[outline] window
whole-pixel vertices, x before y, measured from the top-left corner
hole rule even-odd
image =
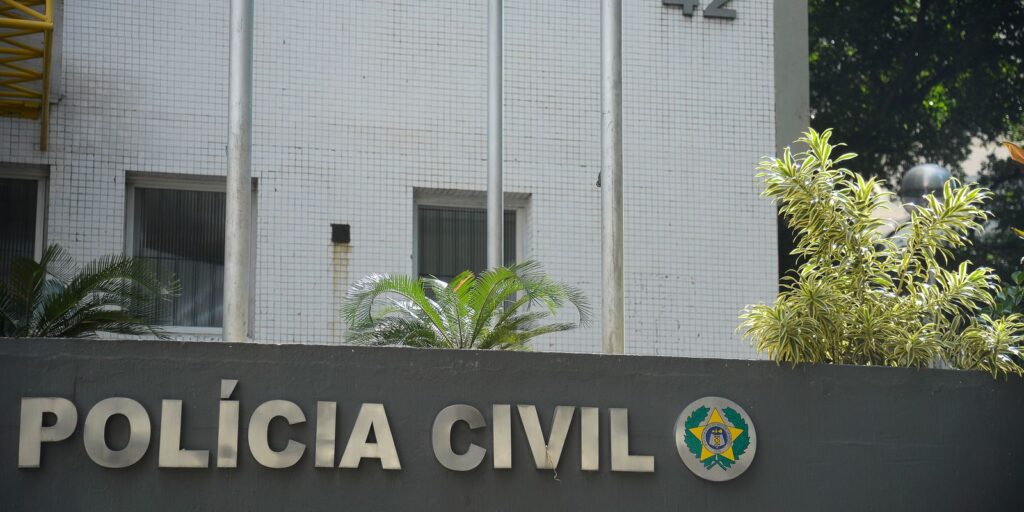
[[[12,261],[19,258],[38,258],[42,256],[45,222],[44,216],[45,210],[46,186],[45,173],[43,169],[3,167],[0,171],[0,280],[6,280],[9,274]]]
[[[126,250],[132,257],[151,262],[161,274],[173,273],[181,283],[181,295],[170,302],[155,303],[159,324],[175,327],[177,332],[213,332],[222,326],[224,275],[225,220],[226,198],[223,177],[186,176],[171,178],[151,174],[129,173],[126,212]],[[256,195],[253,199],[254,211]]]
[[[224,252],[225,192],[162,189],[138,187],[134,189],[132,220],[133,218],[131,253],[134,257],[151,262],[161,274],[173,273],[181,282],[182,294],[171,302],[157,304],[159,323],[166,325],[197,327],[220,327],[222,323],[222,312],[224,269]]]
[[[486,209],[477,205],[482,204],[483,198],[463,192],[464,196],[432,197],[426,200],[418,199],[416,207],[416,272],[420,277],[433,276],[447,281],[466,269],[479,273],[487,268],[486,253]],[[521,224],[518,220],[524,208],[506,209],[504,217],[504,263],[508,265],[518,261],[523,248],[520,233]],[[507,201],[516,207],[519,201]],[[462,203],[456,206],[451,203]]]

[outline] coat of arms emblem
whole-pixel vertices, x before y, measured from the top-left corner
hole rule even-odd
[[[702,478],[713,481],[724,481],[737,477],[747,469],[755,454],[756,440],[753,424],[746,412],[732,401],[718,397],[705,397],[695,401],[684,409],[676,423],[675,435],[677,448],[684,463],[693,472]]]

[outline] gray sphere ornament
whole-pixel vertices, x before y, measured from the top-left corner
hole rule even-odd
[[[927,163],[915,166],[905,173],[900,184],[900,197],[903,203],[914,207],[926,205],[925,196],[934,194],[937,198],[942,196],[944,184],[952,178],[951,173],[943,167],[936,164]]]

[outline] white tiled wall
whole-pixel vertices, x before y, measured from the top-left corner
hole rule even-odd
[[[486,185],[486,2],[475,0],[313,0],[300,3],[256,2],[254,177],[259,177],[255,330],[258,341],[293,343],[340,343],[337,312],[345,285],[369,272],[411,273],[413,188],[483,190]],[[744,304],[771,299],[777,286],[774,209],[759,197],[753,169],[760,156],[773,152],[774,120],[772,0],[734,0],[738,18],[731,21],[686,16],[656,0],[623,1],[627,348],[630,353],[749,358],[754,351],[733,332]],[[228,2],[128,0],[66,0],[63,19],[62,98],[53,109],[49,152],[37,152],[38,128],[32,121],[0,119],[0,161],[51,165],[48,237],[84,259],[123,250],[125,171],[223,175],[225,167]],[[527,256],[539,259],[557,279],[582,287],[598,309],[600,299],[599,204],[599,2],[591,0],[505,0],[506,191],[530,194]],[[536,350],[600,351],[600,325],[536,340]],[[352,244],[348,249],[331,248],[330,223],[352,224]]]

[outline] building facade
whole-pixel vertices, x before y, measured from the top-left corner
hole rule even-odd
[[[342,344],[345,327],[338,313],[348,286],[366,273],[380,272],[446,275],[482,263],[487,119],[487,2],[475,0],[323,0],[300,4],[256,2],[254,69],[254,282],[252,338],[260,342]],[[157,262],[181,276],[186,292],[166,315],[175,337],[204,339],[218,337],[223,256],[223,197],[227,116],[228,3],[67,0],[60,7],[48,147],[41,151],[38,125],[32,120],[0,118],[0,178],[7,189],[6,221],[9,251],[39,251],[45,243],[60,243],[80,261],[122,251]],[[772,0],[733,0],[734,19],[709,17],[655,0],[623,1],[623,81],[626,314],[626,353],[739,358],[754,358],[754,351],[734,332],[744,305],[772,299],[778,287],[774,206],[762,198],[753,172],[759,158],[776,151],[776,38],[788,32]],[[580,287],[596,307],[600,300],[600,2],[505,0],[504,126],[507,260],[538,259],[555,279]],[[599,318],[588,327],[536,339],[536,350],[600,352]],[[331,242],[347,226],[348,243]]]

